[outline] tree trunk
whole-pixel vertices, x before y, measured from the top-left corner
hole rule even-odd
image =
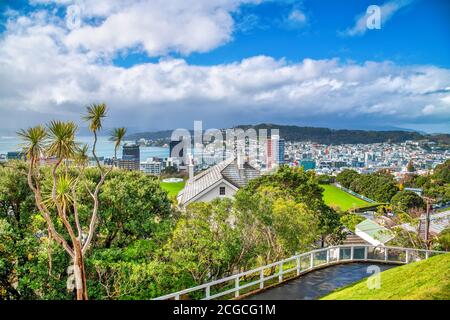
[[[77,296],[77,300],[88,300],[86,277],[84,263],[83,255],[82,254],[81,245],[76,244],[74,250],[75,254],[74,261],[74,269],[75,281]]]

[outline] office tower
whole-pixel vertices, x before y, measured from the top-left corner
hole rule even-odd
[[[272,135],[271,138],[267,139],[266,144],[266,168],[270,170],[275,165],[280,165],[284,164],[285,142],[285,140],[280,138],[278,135]]]
[[[138,144],[126,144],[123,146],[122,153],[122,159],[119,160],[119,168],[129,170],[139,170],[140,168],[140,149]]]

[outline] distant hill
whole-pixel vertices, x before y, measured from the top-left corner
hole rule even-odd
[[[429,135],[413,131],[394,130],[380,131],[375,131],[335,129],[312,127],[303,127],[291,125],[286,125],[268,124],[264,123],[255,125],[243,125],[235,126],[235,128],[240,128],[245,130],[252,128],[256,130],[263,129],[279,129],[280,136],[287,141],[310,141],[323,144],[354,144],[361,143],[365,144],[372,143],[390,142],[395,143],[403,142],[407,140],[415,140],[428,139],[441,144],[450,145],[450,134]],[[171,130],[164,130],[165,131],[135,133],[126,137],[130,140],[136,140],[142,138],[155,141],[160,139],[169,140],[172,132]]]
[[[161,139],[170,139],[172,132],[172,130],[162,130],[164,131],[147,132],[143,132],[131,134],[126,136],[125,139],[128,140],[138,140],[142,138],[146,139],[147,140],[151,140],[155,141]]]

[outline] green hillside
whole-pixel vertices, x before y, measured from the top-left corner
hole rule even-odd
[[[340,289],[322,298],[324,300],[450,300],[450,253],[438,255],[426,260],[390,269],[381,273],[381,289],[368,289],[367,284],[365,279],[346,287]]]

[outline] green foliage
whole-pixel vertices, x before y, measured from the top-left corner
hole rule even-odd
[[[171,233],[173,226],[172,213],[167,195],[159,186],[158,181],[143,174],[115,170],[113,174],[107,178],[106,187],[101,194],[99,234],[94,243],[96,249],[86,258],[88,284],[90,297],[94,299],[108,298],[110,294],[103,285],[104,277],[108,277],[116,285],[121,282],[124,290],[115,292],[114,298],[149,298],[162,293],[162,291],[152,291],[144,286],[144,281],[139,286],[139,278],[145,274],[149,275],[150,265],[161,264],[154,253],[162,247]],[[0,167],[0,299],[73,299],[73,293],[66,290],[67,275],[66,270],[71,263],[62,248],[49,238],[45,221],[37,211],[34,202],[34,196],[27,184],[27,168],[24,162],[8,162],[7,167]],[[89,194],[84,194],[79,198],[81,220],[85,221],[90,209]],[[85,172],[86,183],[92,186],[100,177],[99,169],[90,169]],[[41,178],[44,182],[45,194],[49,193],[50,169],[44,166],[41,170]],[[68,195],[65,182],[58,189],[58,196]],[[161,278],[146,278],[155,288]],[[157,276],[168,280],[169,272],[164,275],[155,271]],[[105,240],[111,238],[109,250],[105,248]],[[55,224],[59,231],[64,234],[61,224]],[[130,270],[135,270],[137,274],[129,274]],[[71,169],[67,168],[67,175],[71,174]],[[154,270],[166,270],[160,266]],[[166,287],[173,289],[166,281]],[[125,281],[126,277],[130,277],[129,282]]]
[[[48,144],[46,147],[46,154],[50,157],[56,157],[60,159],[68,159],[72,158],[75,154],[77,149],[77,145],[75,141],[75,135],[77,130],[77,126],[72,122],[66,122],[54,120],[50,122],[47,128],[49,140]]]
[[[324,203],[322,195],[323,190],[317,182],[314,172],[310,171],[305,172],[302,168],[298,168],[285,166],[280,166],[275,174],[265,175],[257,179],[252,180],[245,188],[240,189],[236,195],[238,206],[246,210],[254,212],[256,208],[252,207],[252,198],[258,191],[259,187],[273,187],[284,191],[288,197],[292,198],[295,202],[305,204],[307,208],[314,211],[319,220],[319,226],[323,242],[326,237],[329,243],[334,243],[339,242],[342,237],[341,230],[342,226],[339,221],[339,215],[331,208]]]
[[[187,209],[186,213],[181,216],[175,228],[172,236],[163,251],[163,255],[166,261],[170,263],[178,272],[191,275],[194,282],[198,284],[213,279],[219,278],[224,276],[231,271],[238,261],[239,254],[241,250],[240,243],[240,230],[237,228],[233,228],[233,223],[232,202],[228,199],[216,200],[210,203],[193,203]]]
[[[448,160],[444,163],[439,165],[434,169],[433,178],[442,183],[450,183],[450,160]]]
[[[447,160],[446,162],[437,166],[434,170],[433,174],[429,175],[418,175],[414,176],[412,180],[407,182],[405,185],[409,187],[423,188],[425,195],[429,197],[444,201],[450,201],[450,160]]]
[[[317,183],[313,173],[294,168],[282,167],[274,175],[261,177],[237,192],[235,200],[220,199],[207,203],[194,203],[181,213],[171,206],[170,200],[157,179],[138,172],[114,170],[107,176],[99,196],[100,203],[97,233],[92,242],[92,249],[85,257],[88,292],[91,299],[148,299],[275,261],[290,255],[317,247],[322,240],[332,243],[340,239],[342,226],[336,212],[325,205],[322,199],[322,189]],[[66,290],[67,267],[72,264],[68,256],[55,240],[49,237],[46,221],[35,208],[34,197],[27,184],[27,166],[20,162],[10,162],[7,167],[0,167],[0,299],[73,299],[73,293]],[[81,175],[77,175],[77,168],[65,167],[58,169],[57,197],[64,203],[74,202],[70,186],[75,184],[69,180],[77,176],[76,191],[80,221],[83,226],[88,223],[92,208],[91,197],[84,186],[92,189],[101,178],[101,171],[96,168],[86,168]],[[42,167],[39,172],[43,195],[49,195],[52,185],[51,167]],[[67,239],[68,235],[56,217],[56,208],[50,207],[52,218],[59,233]],[[74,224],[73,214],[69,214],[69,223]]]
[[[146,239],[152,237],[160,222],[171,215],[171,210],[170,203],[166,193],[159,187],[159,182],[156,178],[148,176],[140,172],[130,171],[122,171],[116,170],[107,180],[104,185],[100,196],[100,200],[102,205],[100,218],[102,223],[99,228],[100,235],[97,241],[97,245],[108,248],[112,246],[122,247],[138,239]]]
[[[437,242],[434,248],[432,249],[446,251],[450,251],[450,228],[447,228],[440,233],[438,237]]]
[[[330,184],[335,182],[335,178],[336,177],[324,174],[322,175],[318,175],[317,178],[317,183],[321,185],[325,185]]]
[[[102,119],[106,117],[106,115],[107,107],[105,103],[100,103],[102,104],[92,104],[86,107],[87,111],[87,113],[83,118],[83,120],[89,122],[89,128],[92,132],[96,132],[102,128]]]
[[[353,232],[355,232],[355,229],[356,225],[365,220],[365,218],[359,215],[355,214],[346,214],[342,216],[341,216],[340,220],[343,225]]]
[[[339,173],[336,177],[336,181],[341,185],[346,188],[350,188],[350,186],[354,180],[356,180],[359,175],[355,170],[345,169],[343,171]]]
[[[65,290],[65,269],[69,264],[68,258],[54,241],[49,241],[45,224],[41,216],[36,212],[34,204],[34,197],[26,182],[26,165],[21,162],[9,162],[7,167],[0,167],[0,299],[66,299],[71,297]]]
[[[357,171],[345,169],[336,177],[336,181],[340,183],[343,186],[355,192],[377,201],[380,202],[389,202],[394,195],[399,191],[397,184],[393,176],[388,172],[379,172],[368,174],[358,174]]]
[[[411,191],[400,191],[393,197],[391,201],[392,207],[396,212],[408,212],[412,209],[425,209],[425,203],[423,199],[415,193]]]

